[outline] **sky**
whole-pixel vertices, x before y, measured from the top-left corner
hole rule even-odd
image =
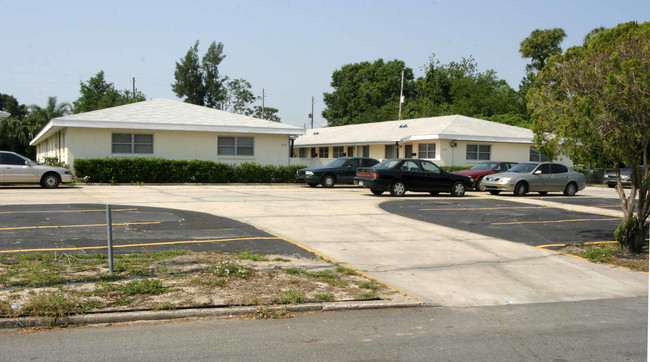
[[[586,33],[601,26],[610,28],[627,21],[650,21],[650,0],[541,0],[537,1],[475,0],[391,0],[362,0],[231,1],[166,0],[58,1],[0,0],[0,93],[12,95],[22,104],[45,106],[49,96],[56,96],[58,102],[72,102],[79,98],[80,82],[86,82],[103,69],[107,81],[113,83],[117,90],[132,89],[133,77],[137,88],[149,99],[161,98],[178,99],[171,89],[176,64],[198,40],[200,58],[204,55],[212,41],[223,43],[226,57],[219,67],[220,75],[248,80],[256,96],[265,95],[265,106],[277,108],[283,123],[311,128],[309,116],[314,96],[314,127],[324,127],[328,123],[321,115],[324,108],[323,93],[334,91],[330,86],[332,73],[347,64],[378,60],[402,60],[413,70],[416,78],[423,75],[422,68],[433,55],[443,64],[471,57],[475,59],[481,72],[490,69],[517,90],[529,60],[520,57],[519,44],[535,29],[563,28],[567,34],[562,49],[581,44]]]

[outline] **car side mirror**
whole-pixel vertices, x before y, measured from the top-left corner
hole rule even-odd
[[[536,175],[538,175],[542,174],[542,171],[541,170],[537,170],[533,173]]]

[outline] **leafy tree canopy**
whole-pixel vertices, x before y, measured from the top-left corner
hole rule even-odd
[[[71,113],[71,106],[67,103],[57,104],[56,97],[49,97],[47,104],[44,108],[34,105],[27,107],[23,105],[18,107],[19,110],[25,110],[24,114],[21,118],[12,116],[0,123],[0,149],[14,151],[32,159],[35,159],[35,151],[34,147],[30,147],[29,143],[51,119],[69,114]],[[10,103],[14,105],[18,104],[14,97],[8,96],[14,100]],[[16,109],[10,107],[7,112],[11,113],[11,109]]]
[[[547,58],[563,53],[560,44],[566,36],[565,30],[559,28],[542,30],[538,29],[533,31],[528,38],[524,39],[520,45],[520,52],[523,58],[531,58],[531,64],[527,65],[527,71],[532,72],[541,70],[545,66]]]
[[[407,87],[406,83],[411,83],[413,79],[413,71],[405,66],[404,61],[396,60],[385,62],[381,58],[372,63],[366,62],[345,65],[340,69],[333,72],[331,85],[335,90],[331,93],[324,93],[324,100],[326,107],[322,113],[323,117],[327,119],[330,126],[383,121],[397,118],[398,112],[402,70],[405,74],[405,94],[407,98],[412,87]]]
[[[137,102],[146,100],[145,95],[137,90],[135,95],[129,90],[120,91],[116,90],[113,83],[109,83],[105,80],[103,71],[100,71],[86,83],[80,81],[80,91],[81,95],[77,100],[73,102],[73,113],[79,113],[86,112]]]
[[[223,53],[223,43],[212,42],[200,63],[198,52],[199,41],[197,40],[194,46],[189,49],[184,58],[176,63],[176,69],[174,74],[176,82],[172,84],[172,89],[179,98],[184,98],[185,102],[213,108],[223,109],[227,94],[224,83],[228,78],[219,76],[218,67],[225,57]]]
[[[574,161],[593,166],[620,166],[620,162],[633,168],[632,187],[628,198],[621,186],[618,190],[626,218],[616,237],[629,250],[640,251],[645,237],[644,224],[648,217],[649,198],[648,181],[648,155],[650,144],[650,22],[639,24],[632,22],[622,24],[608,30],[598,29],[587,37],[583,45],[570,48],[563,54],[548,59],[548,63],[536,76],[535,85],[529,92],[529,107],[532,112],[533,123],[532,128],[538,148],[548,157],[553,158],[562,152],[567,152]],[[639,195],[636,215],[632,215],[637,191]]]

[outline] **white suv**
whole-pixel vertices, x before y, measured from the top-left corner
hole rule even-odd
[[[20,184],[35,183],[47,188],[56,188],[61,182],[66,183],[73,182],[75,178],[74,174],[69,170],[64,168],[37,164],[25,157],[13,152],[5,151],[0,151],[0,184]]]

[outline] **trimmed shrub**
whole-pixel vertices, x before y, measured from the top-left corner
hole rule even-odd
[[[295,183],[295,174],[298,169],[306,167],[302,165],[290,166],[261,165],[253,163],[244,163],[239,165],[197,160],[188,161],[184,160],[171,160],[156,158],[106,158],[102,159],[74,159],[74,165],[75,174],[81,179],[88,177],[88,182],[101,183],[241,183]]]

